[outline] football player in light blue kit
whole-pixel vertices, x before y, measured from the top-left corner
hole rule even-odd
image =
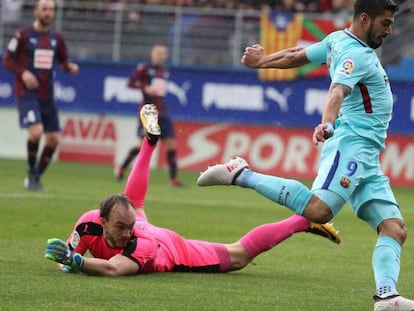
[[[320,42],[306,48],[300,47],[291,48],[266,55],[263,48],[257,44],[247,48],[242,58],[242,63],[251,68],[294,68],[310,63],[327,64],[332,82],[324,108],[321,123],[314,130],[313,141],[316,145],[320,142],[324,143],[320,161],[320,167],[311,191],[298,181],[255,173],[249,169],[246,161],[241,158],[232,159],[228,163],[212,166],[201,174],[198,180],[199,186],[224,185],[233,184],[254,189],[259,193],[275,202],[285,206],[314,222],[324,223],[330,220],[348,202],[357,216],[367,222],[379,234],[372,258],[372,263],[376,285],[376,293],[374,297],[374,311],[405,311],[414,310],[414,302],[399,295],[397,288],[400,266],[401,247],[408,235],[397,203],[390,186],[389,179],[380,171],[379,152],[385,148],[385,141],[393,107],[393,97],[387,76],[375,52],[382,43],[383,39],[392,32],[392,26],[398,6],[394,0],[356,0],[354,6],[354,14],[351,28],[334,32]]]

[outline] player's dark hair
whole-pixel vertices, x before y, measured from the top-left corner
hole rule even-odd
[[[370,18],[374,19],[378,16],[383,14],[386,11],[390,11],[394,14],[400,8],[395,0],[356,0],[354,4],[354,15],[353,17],[355,21],[359,17],[361,13],[366,13]]]
[[[130,199],[126,196],[122,194],[115,194],[106,198],[101,202],[100,207],[100,217],[101,217],[107,220],[109,219],[109,216],[114,207],[120,205],[126,208],[127,209],[132,207],[133,209],[133,204]]]

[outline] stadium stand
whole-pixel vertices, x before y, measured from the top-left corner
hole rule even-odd
[[[108,1],[62,1],[58,6],[55,27],[64,34],[73,57],[83,60],[87,60],[135,62],[146,58],[152,45],[157,42],[166,42],[170,47],[172,65],[190,65],[240,67],[240,57],[245,46],[260,41],[260,18],[263,7],[280,10],[282,2],[291,2],[296,7],[295,11],[306,10],[316,6],[321,13],[311,13],[307,12],[303,14],[325,19],[343,19],[351,16],[349,0],[320,1],[306,0],[294,1],[290,0],[268,1],[245,0],[235,1],[209,0],[190,0],[144,1],[140,0]],[[414,43],[412,29],[414,22],[410,16],[414,10],[413,1],[405,1],[402,5],[394,30],[397,34],[389,38],[379,52],[385,64],[394,64],[403,59],[414,57]],[[3,0],[2,5],[2,19],[0,23],[0,45],[3,51],[16,26],[32,23],[32,9],[34,1]],[[8,2],[21,6],[15,8],[16,19],[5,18],[11,16],[6,7]]]

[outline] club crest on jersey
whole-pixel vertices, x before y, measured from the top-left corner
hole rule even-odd
[[[340,181],[340,185],[344,188],[348,188],[350,186],[351,182],[352,181],[348,178],[344,176],[343,176]]]
[[[73,249],[77,247],[79,244],[80,240],[80,236],[78,232],[76,231],[74,231],[72,235],[69,243],[70,245]]]
[[[355,66],[353,61],[349,59],[345,59],[342,64],[340,70],[339,68],[339,73],[340,73],[348,77],[351,76],[351,75],[353,71]]]

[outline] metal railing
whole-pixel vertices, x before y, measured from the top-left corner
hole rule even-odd
[[[124,5],[120,3],[87,2],[79,1],[58,1],[56,15],[55,28],[63,33],[70,51],[71,56],[78,59],[88,59],[130,62],[147,58],[151,47],[155,43],[163,42],[170,46],[172,65],[195,65],[239,67],[244,47],[260,41],[260,12],[252,11],[148,5]],[[414,44],[412,28],[412,13],[409,9],[410,1],[403,6],[395,25],[395,31],[398,35],[391,36],[381,50],[385,61],[391,61],[405,54],[414,55]],[[31,24],[33,20],[32,10],[33,2],[22,6],[15,19],[3,11],[0,26],[0,46],[4,49],[14,30],[18,27]],[[322,18],[331,18],[334,16],[321,15]],[[8,0],[3,0],[3,7]]]

